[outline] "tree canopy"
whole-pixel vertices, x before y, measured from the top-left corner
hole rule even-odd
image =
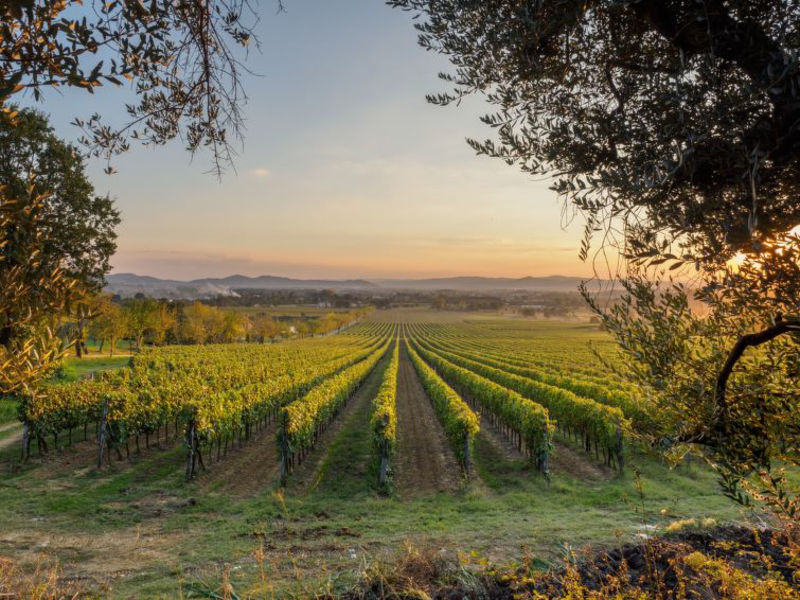
[[[0,102],[7,115],[11,98],[27,91],[37,102],[49,87],[74,87],[92,94],[101,86],[131,84],[136,100],[126,105],[129,121],[116,129],[106,124],[98,113],[75,121],[85,132],[82,142],[92,154],[106,156],[129,149],[130,138],[153,144],[162,144],[179,136],[191,151],[210,149],[217,172],[233,159],[231,143],[240,134],[243,122],[240,108],[245,99],[240,77],[244,53],[254,40],[250,23],[256,20],[246,0],[179,0],[172,2],[142,2],[138,0],[89,1],[71,0],[0,0]]]
[[[180,0],[173,2],[50,0],[0,0],[0,161],[0,237],[2,290],[0,297],[0,393],[31,389],[58,354],[53,319],[75,310],[79,300],[99,287],[109,267],[108,260],[115,248],[113,230],[119,219],[108,199],[95,197],[75,149],[57,141],[41,116],[15,108],[24,95],[39,101],[48,88],[74,88],[92,94],[104,85],[130,84],[135,100],[125,105],[128,121],[113,128],[97,113],[73,121],[84,133],[80,140],[85,155],[109,158],[130,148],[130,139],[158,145],[180,137],[191,152],[208,148],[218,175],[233,158],[232,140],[240,136],[243,123],[241,108],[245,98],[240,78],[241,60],[254,39],[248,21],[256,21],[247,0]]]
[[[95,197],[93,187],[85,176],[83,163],[75,149],[56,138],[43,116],[32,111],[23,111],[14,116],[14,123],[0,120],[0,309],[0,395],[29,389],[58,355],[59,345],[54,332],[60,317],[72,315],[82,319],[87,313],[86,297],[101,287],[116,245],[115,228],[120,218],[109,197]]]
[[[12,122],[0,120],[0,184],[8,195],[22,195],[31,185],[34,194],[45,196],[42,207],[41,227],[46,228],[48,240],[45,255],[50,264],[59,266],[66,276],[79,280],[88,291],[97,291],[104,283],[104,276],[110,268],[109,261],[116,248],[115,228],[120,222],[119,214],[109,196],[97,196],[84,171],[83,161],[75,148],[56,137],[43,114],[27,109],[18,112]]]

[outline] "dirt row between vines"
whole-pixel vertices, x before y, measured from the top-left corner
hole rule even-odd
[[[276,441],[277,419],[251,434],[251,439],[239,447],[235,445],[217,462],[215,447],[206,459],[207,472],[201,474],[197,481],[200,487],[206,490],[222,491],[237,496],[251,496],[278,483],[279,473],[279,459]]]
[[[322,471],[325,462],[330,459],[328,455],[329,447],[351,420],[359,414],[369,413],[372,401],[376,395],[388,356],[384,356],[372,370],[330,425],[323,431],[313,451],[295,470],[290,476],[287,492],[311,491],[319,485],[321,478],[325,475]],[[353,464],[352,469],[361,472],[366,471],[366,466],[362,464]]]
[[[429,440],[434,447],[438,437],[444,445],[444,450],[430,448],[423,451],[434,464],[438,454],[455,459],[423,388],[405,351],[402,351],[398,387],[398,446],[405,429],[401,420],[401,386],[407,394],[414,394],[415,398],[424,400],[417,405],[409,418],[420,431],[426,427],[437,432],[427,435],[417,434],[418,438]],[[550,465],[551,474],[564,474],[572,478],[589,481],[597,481],[610,479],[616,474],[613,470],[597,462],[591,457],[556,438],[554,452],[551,456]],[[483,415],[480,420],[480,436],[506,461],[516,461],[527,462],[527,456]],[[428,482],[427,490],[445,491],[458,484],[445,481],[438,489],[432,482]],[[406,361],[408,380],[402,386],[403,372],[403,357]],[[419,487],[412,480],[402,482],[411,490]],[[420,469],[430,473],[431,469],[424,466],[424,460],[417,460]],[[427,427],[424,422],[428,418],[433,419]],[[527,468],[519,475],[527,476]],[[401,446],[399,461],[403,461]],[[423,416],[427,408],[428,416]],[[414,451],[413,445],[409,450]]]
[[[444,433],[431,404],[407,353],[405,344],[401,343],[399,362],[397,394],[397,454],[395,479],[398,493],[402,498],[430,493],[452,491],[458,488],[460,476],[460,467],[448,444]]]

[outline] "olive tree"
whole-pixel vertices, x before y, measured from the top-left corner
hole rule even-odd
[[[240,76],[248,48],[256,42],[251,28],[257,19],[246,0],[179,0],[168,2],[129,0],[0,0],[0,123],[4,130],[2,166],[9,175],[21,164],[25,175],[0,186],[0,285],[0,365],[3,392],[32,389],[57,355],[53,318],[65,311],[74,313],[78,300],[94,292],[108,269],[108,257],[114,251],[108,235],[94,236],[100,226],[113,228],[117,216],[108,203],[84,193],[83,217],[93,212],[95,217],[84,222],[77,214],[60,212],[64,197],[58,185],[76,183],[70,174],[53,178],[52,159],[61,167],[70,162],[74,149],[52,145],[56,155],[38,153],[34,162],[25,148],[27,134],[51,136],[35,118],[16,109],[22,100],[39,102],[49,90],[69,88],[94,96],[105,86],[130,85],[134,100],[125,105],[126,121],[113,128],[99,114],[77,115],[74,123],[84,131],[80,140],[84,155],[107,158],[129,149],[132,139],[156,146],[180,137],[189,151],[210,150],[214,170],[219,174],[233,157],[232,143],[241,135],[244,94]],[[64,229],[76,233],[85,226],[81,236],[63,235]],[[77,184],[87,186],[80,173]]]
[[[60,354],[60,343],[55,334],[59,319],[75,320],[75,336],[80,342],[84,322],[90,315],[90,297],[102,287],[110,259],[116,248],[115,228],[119,221],[119,214],[109,197],[96,196],[85,174],[83,161],[75,149],[57,138],[42,115],[25,109],[14,116],[15,124],[0,120],[0,288],[0,355],[4,373],[0,388],[0,394],[27,391]]]
[[[421,46],[449,57],[454,69],[440,76],[450,89],[428,97],[434,104],[454,104],[470,94],[481,94],[493,108],[482,120],[494,133],[489,139],[469,141],[477,153],[495,157],[532,174],[553,176],[553,187],[569,207],[586,218],[580,256],[619,279],[623,289],[621,301],[610,304],[585,286],[585,295],[623,349],[622,375],[631,377],[651,393],[664,418],[659,442],[676,454],[689,447],[702,452],[723,474],[727,493],[741,499],[737,486],[745,475],[760,471],[767,479],[777,458],[798,462],[797,393],[798,242],[792,231],[800,222],[800,4],[792,0],[389,0],[389,4],[416,13]]]

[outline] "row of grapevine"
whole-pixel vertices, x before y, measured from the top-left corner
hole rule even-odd
[[[442,425],[447,438],[464,471],[469,474],[471,459],[471,451],[474,437],[479,432],[479,418],[449,385],[429,366],[422,360],[414,348],[406,344],[406,350],[427,394]]]
[[[550,414],[556,418],[561,429],[565,429],[568,434],[579,436],[587,452],[591,451],[592,443],[598,457],[601,451],[606,463],[610,465],[614,462],[621,470],[623,463],[622,455],[623,445],[623,430],[629,425],[619,408],[604,405],[588,398],[581,397],[569,391],[503,371],[473,360],[462,358],[454,354],[442,351],[435,351],[429,345],[426,350],[443,360],[473,372],[500,385],[524,396],[547,408]]]
[[[372,402],[370,421],[370,427],[372,435],[373,449],[378,468],[378,484],[380,489],[387,490],[390,484],[391,476],[391,462],[396,452],[396,439],[397,417],[396,409],[397,385],[399,362],[399,337],[395,342],[390,361],[384,372],[380,386],[376,395]]]
[[[20,418],[24,424],[23,453],[27,455],[31,441],[36,438],[40,453],[47,452],[46,435],[52,435],[57,450],[59,441],[59,434],[63,433],[71,437],[74,428],[84,427],[84,438],[86,439],[89,424],[100,422],[103,414],[103,404],[97,400],[114,390],[104,381],[83,380],[67,385],[53,386],[47,394],[24,398],[20,407]],[[98,427],[94,427],[95,435]]]
[[[102,458],[104,442],[107,450],[124,448],[129,453],[128,442],[134,440],[138,449],[140,435],[158,437],[172,428],[175,436],[183,429],[190,451],[191,465],[186,474],[193,474],[195,457],[201,458],[199,447],[214,441],[227,443],[233,436],[248,437],[252,426],[273,415],[279,406],[293,400],[315,384],[371,354],[385,340],[392,327],[369,328],[384,338],[345,334],[319,342],[315,340],[272,345],[203,346],[172,348],[142,353],[135,366],[114,374],[106,374],[97,380],[49,387],[45,393],[25,399],[21,412],[25,434],[24,453],[28,453],[31,439],[37,440],[40,451],[47,451],[45,437],[52,435],[56,445],[61,432],[71,437],[73,429],[83,426],[85,438],[91,423],[100,438],[98,461]]]
[[[436,339],[444,343],[451,349],[458,348],[468,351],[480,351],[483,355],[518,367],[533,368],[541,372],[553,375],[567,375],[583,382],[593,383],[611,390],[627,393],[636,392],[630,385],[611,376],[598,362],[596,357],[580,352],[581,348],[571,343],[567,354],[549,345],[547,349],[525,350],[523,340],[511,339],[503,340],[477,335],[464,335],[463,332],[439,325],[426,324],[420,327],[426,339]],[[586,366],[588,362],[593,366]]]
[[[129,429],[142,433],[181,413],[188,404],[216,389],[225,389],[213,376],[214,371],[230,369],[224,362],[220,366],[209,364],[202,367],[206,377],[198,376],[193,369],[165,369],[166,374],[147,378],[137,377],[130,368],[117,373],[105,374],[95,381],[84,381],[73,384],[50,386],[41,393],[26,400],[23,406],[23,419],[36,435],[57,434],[98,418],[107,395],[112,392],[131,392],[110,402],[111,419],[127,423]],[[365,347],[348,343],[317,346],[303,354],[298,353],[261,357],[262,360],[272,358],[270,370],[273,376],[314,367],[360,351]],[[249,353],[243,352],[240,356],[241,361],[250,360]],[[231,354],[242,352],[238,346],[230,349]],[[254,371],[243,371],[254,376]]]
[[[549,476],[549,455],[553,452],[552,437],[554,425],[550,420],[547,409],[515,392],[450,362],[425,348],[416,339],[411,343],[420,362],[424,359],[442,378],[487,414],[492,422],[516,442],[521,450],[525,450],[539,471],[544,475]]]
[[[330,351],[338,351],[340,356],[346,355],[352,348],[361,347],[388,333],[389,328],[382,326],[382,331],[366,337],[354,335],[348,332],[332,338],[319,338],[289,341],[276,344],[239,344],[235,348],[225,344],[198,346],[177,346],[149,349],[133,357],[128,372],[133,387],[156,386],[176,378],[190,378],[216,389],[226,389],[265,381],[276,374],[275,370],[288,361],[293,362],[310,356],[317,352],[323,352],[330,356]]]
[[[202,462],[201,447],[211,447],[216,441],[217,455],[221,455],[222,447],[238,438],[249,439],[251,427],[264,426],[277,417],[280,408],[295,401],[311,390],[361,364],[383,348],[387,341],[380,339],[363,350],[335,360],[313,363],[300,368],[290,368],[285,372],[264,383],[258,383],[226,391],[195,397],[188,408],[188,421],[187,442],[190,454]],[[194,460],[187,461],[188,478],[194,475],[195,469]]]
[[[387,339],[380,347],[362,360],[323,381],[303,396],[283,407],[280,412],[277,440],[281,465],[281,479],[284,483],[295,465],[302,461],[318,440],[320,434],[335,417],[341,408],[357,389],[384,355],[391,341]]]
[[[558,375],[527,367],[516,366],[479,349],[463,350],[459,346],[445,344],[437,338],[426,337],[426,342],[430,343],[435,349],[449,352],[459,357],[473,360],[491,367],[556,387],[568,390],[579,396],[591,399],[603,404],[621,409],[626,418],[630,419],[635,430],[641,432],[649,432],[655,429],[655,419],[648,409],[648,404],[642,399],[631,394],[608,388],[594,382],[571,376]]]
[[[524,367],[531,367],[553,374],[566,374],[610,388],[625,392],[635,392],[632,386],[609,373],[606,367],[586,344],[578,344],[568,339],[562,339],[560,334],[555,338],[530,338],[508,337],[490,333],[479,327],[464,325],[457,328],[451,326],[426,323],[420,327],[426,338],[436,337],[445,342],[450,346],[459,346],[468,350],[478,349],[482,352],[495,358],[500,357],[506,362]],[[613,355],[605,353],[605,360],[613,360]]]

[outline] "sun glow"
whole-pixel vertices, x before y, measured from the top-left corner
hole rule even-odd
[[[800,225],[797,225],[786,233],[779,236],[773,241],[768,241],[764,244],[766,252],[779,256],[783,255],[787,245],[793,242],[796,243],[797,239],[800,235]],[[737,253],[726,262],[726,268],[733,272],[737,272],[748,258],[748,254],[738,250]],[[754,264],[758,264],[756,261]]]

